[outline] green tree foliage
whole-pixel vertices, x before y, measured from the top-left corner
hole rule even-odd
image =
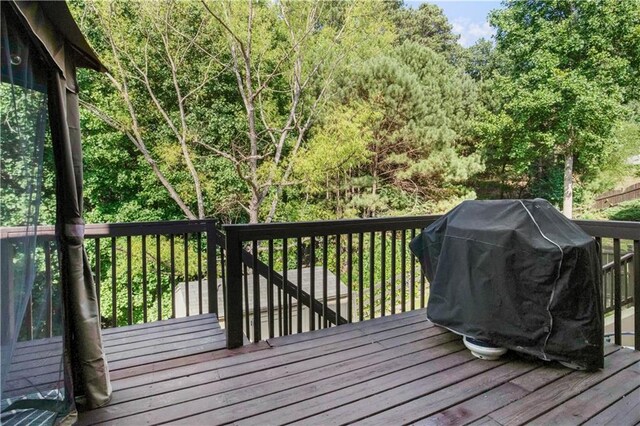
[[[77,11],[103,61],[110,71],[106,75],[84,74],[82,104],[88,113],[85,133],[87,159],[89,198],[104,220],[113,220],[114,216],[128,220],[138,212],[137,220],[182,217],[194,218],[217,214],[235,215],[231,200],[240,184],[231,165],[212,157],[203,146],[229,147],[244,130],[243,123],[237,116],[241,108],[233,77],[226,72],[228,57],[210,52],[220,51],[220,34],[208,28],[209,19],[203,9],[168,1],[156,3],[89,2]],[[99,174],[91,175],[94,163],[106,163]],[[216,184],[221,177],[227,185],[223,188]]]
[[[359,56],[384,43],[388,37],[384,20],[374,22],[375,11],[386,5],[361,2],[328,3],[320,2],[293,2],[282,1],[270,3],[247,2],[247,4],[215,2],[204,3],[214,22],[222,30],[231,59],[230,68],[235,78],[245,112],[246,138],[240,138],[229,153],[215,148],[211,150],[232,162],[247,187],[248,196],[243,206],[248,213],[250,222],[257,222],[264,202],[270,197],[271,204],[265,218],[268,222],[274,217],[283,188],[289,185],[296,157],[305,144],[308,131],[334,88],[335,77],[358,62]]]
[[[214,216],[226,221],[311,219],[442,210],[461,198],[474,197],[474,188],[489,196],[543,196],[561,204],[566,158],[574,159],[573,171],[582,192],[593,193],[609,185],[624,171],[610,167],[632,144],[636,119],[625,111],[637,92],[638,67],[637,6],[631,2],[511,1],[491,18],[498,31],[496,45],[483,39],[469,49],[461,49],[441,9],[426,3],[413,10],[397,2],[217,2],[193,3],[168,1],[152,4],[74,2],[76,15],[110,71],[109,75],[82,74],[87,206],[89,221],[122,221]],[[484,168],[477,149],[482,148],[490,190],[469,179]],[[477,118],[478,102],[484,105]]]
[[[558,172],[563,171],[563,194],[565,213],[571,215],[573,184],[576,177],[586,180],[603,168],[618,147],[613,136],[616,122],[623,117],[622,103],[637,96],[638,75],[640,2],[591,2],[556,0],[532,2],[516,0],[507,2],[506,7],[493,13],[491,23],[497,29],[496,44],[499,60],[496,75],[488,86],[489,97],[486,110],[478,120],[478,132],[483,140],[488,167],[498,178],[504,187],[520,189],[517,195],[549,196],[558,191]],[[550,182],[549,191],[537,192],[533,188],[545,188],[544,182]]]
[[[482,38],[473,45],[466,49],[461,61],[461,65],[465,70],[467,74],[477,81],[482,82],[490,78],[496,66],[497,61],[494,45],[491,41],[483,38]]]
[[[345,92],[345,100],[358,99],[381,116],[369,127],[373,138],[368,148],[371,153],[368,165],[360,168],[359,178],[367,190],[354,195],[350,202],[363,214],[374,215],[387,211],[413,209],[430,201],[438,201],[459,195],[467,190],[464,184],[470,176],[482,169],[479,156],[474,153],[467,135],[476,95],[475,86],[472,80],[434,51],[417,43],[407,42],[387,54],[373,58],[351,76]]]
[[[632,114],[626,119],[617,123],[614,129],[613,134],[615,141],[616,150],[612,152],[605,167],[583,184],[585,195],[585,202],[590,203],[594,197],[619,185],[630,177],[640,177],[640,166],[631,164],[628,159],[640,152],[640,120]]]
[[[355,102],[353,104],[340,106],[325,115],[322,122],[308,141],[308,145],[298,159],[294,169],[295,176],[299,181],[304,182],[305,192],[327,204],[326,208],[336,217],[353,216],[358,213],[350,210],[347,201],[353,198],[355,191],[360,189],[353,182],[358,170],[370,163],[373,152],[369,149],[374,143],[373,127],[382,118],[381,113],[374,111],[367,103]]]
[[[95,216],[111,220],[139,210],[141,218],[152,218],[157,211],[170,217],[185,216],[189,218],[217,216],[226,221],[272,219],[283,188],[289,185],[295,158],[306,142],[307,133],[335,91],[335,77],[350,67],[375,54],[393,41],[392,23],[377,18],[388,5],[357,1],[340,3],[310,2],[183,3],[168,0],[159,3],[93,2],[78,5],[76,12],[109,70],[107,77],[85,75],[83,106],[100,121],[89,120],[86,133],[87,145],[97,147],[93,153],[89,147],[88,160],[105,162],[114,167],[91,182],[107,181],[115,184],[90,187],[88,194],[94,206],[110,205]],[[127,194],[147,194],[128,199]]]
[[[47,93],[3,82],[0,86],[0,134],[2,135],[0,143],[0,193],[1,197],[0,218],[0,226],[14,226],[33,225],[37,223],[53,223],[55,217],[54,184],[52,180],[53,164],[51,141],[48,129]]]
[[[614,220],[631,221],[635,221],[640,222],[640,200],[632,200],[611,208],[605,212],[610,220]]]
[[[444,55],[450,62],[454,63],[459,60],[463,53],[463,49],[458,43],[460,36],[452,33],[452,27],[442,9],[436,5],[424,2],[417,9],[400,6],[399,4],[393,16],[398,35],[398,40],[401,45],[406,41],[417,43],[429,48],[436,52]]]

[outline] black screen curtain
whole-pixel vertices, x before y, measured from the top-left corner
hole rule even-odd
[[[111,395],[111,388],[107,363],[102,345],[99,309],[93,277],[84,246],[84,222],[82,218],[82,153],[80,139],[78,93],[68,87],[75,87],[75,68],[67,70],[67,77],[59,73],[53,74],[50,84],[49,109],[59,116],[57,120],[50,119],[56,170],[57,217],[56,232],[60,249],[60,259],[66,317],[68,321],[68,334],[72,368],[76,394],[83,398],[84,405],[89,408],[97,407],[108,403]]]
[[[0,297],[2,301],[0,312],[1,381],[0,392],[0,423],[7,426],[32,424],[51,425],[74,418],[73,394],[69,379],[69,365],[64,363],[62,299],[59,285],[50,270],[47,275],[45,264],[55,256],[51,256],[51,240],[39,234],[40,208],[42,203],[45,150],[51,150],[47,84],[49,68],[40,51],[23,31],[15,12],[4,1],[1,5],[0,70],[0,192],[1,198],[0,219]]]
[[[86,408],[94,408],[107,404],[112,396],[108,367],[102,344],[99,310],[93,278],[84,247],[84,223],[82,219],[82,155],[79,120],[78,87],[76,77],[76,67],[87,67],[101,72],[104,68],[84,39],[64,2],[12,1],[11,4],[21,19],[24,29],[41,48],[52,66],[48,82],[49,117],[56,170],[56,188],[57,208],[56,233],[59,250],[61,279],[65,317],[65,357],[72,367],[74,392]]]

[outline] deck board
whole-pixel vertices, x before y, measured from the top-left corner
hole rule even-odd
[[[525,397],[488,415],[493,419],[502,424],[523,424],[534,420],[548,411],[594,386],[618,372],[631,366],[640,360],[640,353],[632,350],[623,348],[613,353],[605,358],[605,369],[595,372],[573,372],[529,394]]]
[[[149,395],[162,394],[162,399],[157,399],[150,403],[159,411],[148,415],[166,418],[179,417],[179,412],[193,413],[197,408],[192,407],[205,404],[210,409],[221,401],[230,401],[236,394],[239,402],[254,394],[258,396],[295,386],[296,378],[311,374],[320,374],[329,376],[351,371],[359,365],[364,367],[389,358],[394,359],[400,354],[397,350],[391,353],[384,351],[380,354],[381,348],[373,342],[383,336],[387,331],[354,339],[349,339],[324,346],[323,351],[327,356],[318,355],[319,351],[315,348],[271,356],[275,349],[266,350],[253,356],[253,361],[237,364],[221,365],[215,370],[184,376],[147,386],[145,392]],[[433,344],[451,341],[453,337],[423,321],[424,336],[433,335],[435,339]],[[116,409],[119,414],[129,414],[133,411],[139,411],[138,402],[134,401]],[[405,328],[415,329],[415,327],[405,325],[392,330],[398,334],[404,333],[409,341],[415,338],[415,332],[407,334]],[[129,392],[123,391],[124,397],[130,400],[137,395],[137,389],[130,389]],[[413,345],[414,352],[425,346],[423,341],[418,345]],[[176,409],[175,404],[181,404]],[[345,349],[347,344],[351,347]],[[223,398],[218,397],[224,393]]]
[[[183,318],[167,320],[103,330],[103,343],[110,369],[117,378],[118,370],[143,366],[150,363],[166,361],[224,349],[226,345],[224,331],[219,326],[216,315],[205,314]],[[62,379],[60,367],[62,348],[62,337],[57,337],[18,342],[14,352],[5,388],[7,396],[21,395],[26,391],[32,392],[34,388],[42,390],[58,387]]]
[[[606,348],[605,369],[592,373],[572,371],[557,364],[525,359],[513,353],[493,362],[475,359],[463,346],[460,337],[427,321],[424,309],[357,323],[272,339],[233,350],[211,350],[199,343],[206,335],[207,318],[181,320],[174,329],[176,338],[171,341],[170,324],[156,324],[145,333],[157,333],[158,345],[149,344],[154,340],[146,337],[136,341],[134,327],[109,333],[116,365],[112,373],[114,393],[111,405],[80,414],[79,424],[225,424],[262,425],[298,423],[308,425],[358,424],[489,425],[519,424],[530,422],[541,424],[558,423],[576,424],[586,421],[595,424],[631,424],[639,422],[637,401],[640,391],[640,353],[611,345]],[[195,352],[181,357],[184,346],[191,343]],[[224,337],[224,333],[217,328],[210,336]]]
[[[636,388],[633,392],[629,393],[606,409],[602,411],[597,415],[585,422],[585,426],[614,425],[635,425],[640,423],[640,388]]]

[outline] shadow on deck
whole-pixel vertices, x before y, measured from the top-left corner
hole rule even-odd
[[[556,364],[525,360],[511,354],[498,361],[477,360],[465,349],[459,337],[426,321],[424,309],[313,332],[277,338],[233,350],[224,349],[224,336],[213,315],[166,321],[153,325],[124,327],[105,334],[114,392],[112,401],[108,406],[80,414],[80,424],[110,423],[117,424],[218,424],[231,423],[260,425],[294,423],[331,425],[355,422],[363,424],[520,424],[524,423],[601,424],[634,424],[640,421],[640,352],[614,346],[606,347],[605,369],[595,373],[576,372]]]

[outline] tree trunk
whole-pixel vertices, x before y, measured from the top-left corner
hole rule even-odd
[[[373,205],[370,209],[370,216],[375,218],[376,214],[375,206],[377,191],[377,182],[378,174],[377,176],[378,166],[378,160],[377,145],[376,150],[372,167],[372,193],[374,201]]]
[[[569,151],[565,156],[564,178],[564,182],[563,213],[567,218],[572,219],[573,193],[573,154]]]
[[[261,201],[257,194],[253,193],[248,207],[249,219],[249,223],[259,223],[259,212]]]

